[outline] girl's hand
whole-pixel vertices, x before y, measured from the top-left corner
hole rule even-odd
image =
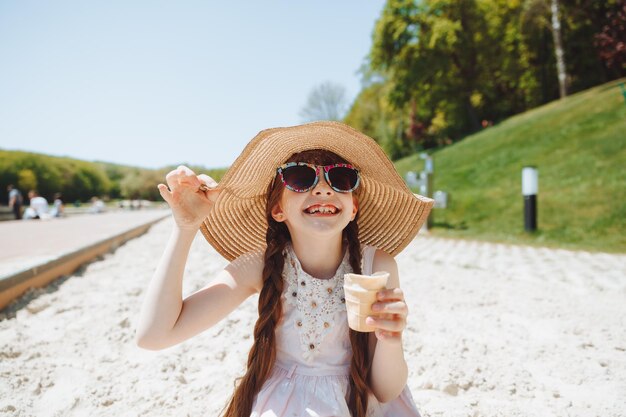
[[[378,301],[372,305],[372,311],[378,315],[375,317],[370,316],[366,319],[366,323],[376,328],[375,332],[377,339],[397,343],[401,343],[401,335],[406,326],[406,318],[408,314],[408,309],[404,299],[403,291],[399,288],[391,288],[378,291],[377,296]]]
[[[202,223],[209,213],[218,197],[221,190],[217,189],[218,183],[209,176],[204,174],[196,175],[192,170],[185,166],[179,166],[178,168],[169,172],[166,176],[167,186],[163,184],[157,184],[161,195],[171,208],[176,224],[180,229],[197,231]],[[206,185],[209,189],[205,191],[200,189],[200,185]]]

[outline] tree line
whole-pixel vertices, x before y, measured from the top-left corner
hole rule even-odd
[[[25,199],[29,190],[34,190],[51,202],[55,193],[60,192],[65,203],[87,202],[94,196],[104,199],[145,199],[156,201],[161,199],[157,186],[158,183],[164,183],[166,174],[177,166],[169,166],[157,169],[151,169],[101,162],[92,162],[63,157],[58,157],[29,152],[0,150],[0,186],[2,191],[7,190],[7,185],[12,184],[21,191]],[[219,182],[225,170],[221,169],[208,169],[198,166],[189,166],[196,172],[206,173]],[[0,200],[3,204],[7,204],[7,195],[4,191]]]

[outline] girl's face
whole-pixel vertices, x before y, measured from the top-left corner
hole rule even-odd
[[[284,188],[279,203],[272,208],[271,215],[278,222],[284,222],[292,235],[327,237],[334,235],[341,235],[343,230],[356,216],[358,209],[358,201],[352,192],[337,192],[329,185],[322,174],[315,187],[306,192],[297,192]]]

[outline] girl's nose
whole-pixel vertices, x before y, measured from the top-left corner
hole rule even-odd
[[[322,174],[320,179],[316,185],[313,190],[314,194],[318,195],[320,194],[327,193],[325,194],[330,195],[335,192],[334,191],[327,182],[325,176],[323,175]]]

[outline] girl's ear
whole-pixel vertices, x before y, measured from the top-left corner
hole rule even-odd
[[[285,221],[285,217],[283,212],[282,209],[279,204],[276,204],[271,210],[271,214],[275,221],[279,222],[283,222]]]

